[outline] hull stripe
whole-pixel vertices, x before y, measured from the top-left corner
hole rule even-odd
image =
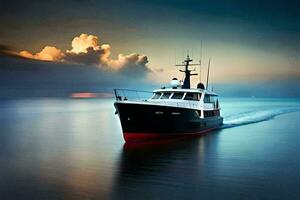
[[[169,139],[171,138],[178,137],[193,136],[206,133],[213,130],[217,129],[219,127],[216,127],[208,129],[198,132],[189,132],[174,134],[153,133],[127,133],[129,132],[123,133],[123,136],[126,142],[145,141],[149,140],[164,139]]]

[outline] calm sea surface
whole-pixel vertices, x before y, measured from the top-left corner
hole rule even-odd
[[[300,99],[231,99],[227,98],[220,101],[225,124],[223,128],[200,137],[147,144],[125,145],[123,140],[118,116],[114,114],[113,99],[91,99],[85,100],[63,99],[35,99],[0,101],[0,199],[157,199],[300,199]]]

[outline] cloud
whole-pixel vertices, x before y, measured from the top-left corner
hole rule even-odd
[[[19,53],[15,52],[10,46],[2,44],[0,44],[0,55],[7,55],[16,57],[20,57]]]
[[[3,98],[23,96],[41,96],[45,97],[58,96],[68,96],[72,93],[77,92],[101,92],[105,91],[112,92],[114,88],[130,88],[134,89],[138,85],[141,90],[151,90],[158,87],[151,81],[140,74],[134,73],[131,76],[122,71],[108,70],[104,68],[100,68],[96,65],[92,65],[88,67],[86,65],[63,62],[47,62],[30,59],[22,59],[21,57],[9,56],[0,56],[0,99]]]
[[[126,72],[135,70],[142,71],[149,71],[149,68],[145,65],[149,62],[147,56],[134,53],[127,55],[119,54],[117,59],[111,59],[111,46],[108,44],[100,44],[99,38],[97,36],[85,34],[81,34],[80,36],[76,37],[72,40],[72,49],[67,51],[64,60],[68,62],[72,62],[84,64],[98,64],[99,67],[114,70],[118,70]]]
[[[92,49],[91,48],[95,51],[96,51],[100,50],[100,46],[98,44],[98,37],[93,35],[89,35],[84,33],[79,36],[74,38],[72,41],[72,48],[71,50],[67,50],[67,53],[73,53],[77,54],[82,53],[88,53],[88,49]]]
[[[148,68],[144,68],[148,62],[148,60],[147,56],[136,54],[138,53],[132,53],[134,54],[126,55],[119,54],[118,59],[119,60],[115,61],[119,66],[121,71],[130,75],[131,74],[136,75],[132,72],[134,72],[139,74],[144,73],[152,71]]]
[[[33,54],[30,52],[25,50],[20,52],[19,55],[23,57],[32,59],[48,61],[58,61],[62,59],[65,55],[61,50],[55,47],[49,46],[45,46],[39,53]]]
[[[136,53],[134,53],[127,55],[120,54],[118,55],[118,59],[114,60],[115,59],[111,59],[110,54],[111,54],[110,49],[111,49],[110,45],[106,44],[105,44],[101,46],[102,53],[100,57],[100,61],[102,65],[111,67],[112,68],[116,70],[125,70],[126,68],[133,67],[145,67],[148,62],[148,60],[147,56],[143,55],[140,55]],[[146,69],[149,70],[149,68]]]
[[[64,61],[71,63],[84,64],[88,65],[92,64],[99,65],[100,61],[101,50],[94,50],[93,47],[87,47],[89,48],[85,49],[85,52],[82,52],[74,53],[70,51],[67,51],[64,58]]]
[[[18,53],[18,55],[26,58],[39,60],[50,61],[55,61],[67,63],[71,63],[89,65],[95,65],[100,68],[116,71],[122,72],[126,74],[137,73],[145,73],[151,71],[147,66],[148,60],[147,56],[134,53],[127,55],[119,54],[116,60],[111,57],[111,46],[108,44],[101,44],[99,38],[94,35],[90,35],[83,33],[78,36],[74,37],[71,43],[72,48],[64,53],[58,48],[51,46],[46,46],[42,51],[35,54],[28,51],[22,51]]]
[[[4,53],[12,51],[11,50],[11,48],[10,47],[6,45],[0,44],[0,53]]]

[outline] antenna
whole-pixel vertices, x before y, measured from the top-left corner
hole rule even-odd
[[[176,49],[176,45],[175,48],[175,65],[177,62]]]
[[[206,87],[207,91],[208,89],[208,83],[209,79],[210,65],[210,59],[209,57],[208,70],[207,74]]]
[[[202,58],[202,41],[201,39],[200,53],[199,67],[199,78],[201,84],[201,72]]]
[[[189,66],[193,66],[198,65],[200,64],[191,64],[189,63],[193,61],[192,60],[189,56],[188,54],[187,57],[183,62],[183,64],[177,65],[175,66],[183,66],[186,68],[183,70],[179,70],[180,72],[184,72],[185,74],[184,84],[183,84],[182,88],[185,89],[190,89],[190,76],[197,75],[199,74],[192,74],[191,71],[194,71],[189,69]]]

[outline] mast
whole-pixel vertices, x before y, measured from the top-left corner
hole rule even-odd
[[[206,90],[208,90],[208,83],[209,79],[210,65],[210,59],[209,57],[208,70],[207,75],[206,86]]]
[[[200,54],[199,67],[199,81],[201,84],[201,74],[202,60],[202,39],[201,41],[201,45]]]
[[[189,70],[189,68],[187,67],[191,66],[200,65],[198,64],[191,64],[189,63],[193,61],[189,56],[188,54],[187,57],[184,61],[182,65],[175,65],[178,66],[184,66],[185,68],[185,70],[180,70],[178,71],[183,72],[185,73],[185,77],[184,82],[182,88],[185,89],[190,89],[190,76],[197,75],[199,74],[193,74],[190,72],[195,70]]]

